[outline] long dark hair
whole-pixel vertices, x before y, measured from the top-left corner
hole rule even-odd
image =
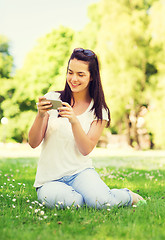
[[[110,123],[110,112],[105,100],[104,94],[101,82],[99,66],[98,59],[96,55],[93,51],[80,48],[74,49],[74,50],[68,62],[67,72],[69,66],[70,60],[75,59],[83,61],[88,62],[88,67],[90,74],[91,82],[90,80],[89,91],[90,96],[94,101],[94,103],[91,109],[92,110],[94,110],[95,115],[98,120],[102,120],[103,119],[102,114],[102,110],[103,108],[107,111],[109,120],[106,127],[109,127]],[[71,105],[71,99],[73,99],[73,104],[74,106],[74,101],[71,89],[66,81],[65,87],[63,91],[59,91],[61,100],[67,102]]]

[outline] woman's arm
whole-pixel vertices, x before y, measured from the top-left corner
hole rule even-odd
[[[44,137],[46,131],[48,119],[48,113],[46,116],[42,117],[38,114],[37,115],[33,124],[29,132],[29,135],[28,140],[29,144],[32,148],[36,148],[42,141]]]
[[[106,124],[107,121],[103,120],[102,123],[100,119],[97,123],[97,121],[93,121],[93,122],[91,125],[89,132],[86,134],[82,128],[80,123],[78,120],[76,123],[72,124],[72,129],[75,140],[79,150],[84,156],[89,154],[93,149],[96,145]]]
[[[45,135],[45,134],[47,127],[48,120],[49,116],[47,112],[50,108],[52,106],[51,103],[45,102],[44,103],[45,97],[41,97],[39,98],[38,107],[38,112],[34,122],[29,132],[29,135],[28,140],[29,144],[32,148],[36,148],[42,141]]]
[[[91,125],[89,132],[86,134],[82,128],[80,123],[76,116],[75,115],[73,110],[71,106],[67,103],[63,103],[64,107],[59,108],[61,117],[65,117],[68,118],[71,124],[73,133],[75,140],[76,143],[79,150],[84,156],[89,154],[93,149],[96,145],[106,124],[107,121],[105,120],[101,121],[100,119],[97,123],[97,121],[93,121],[93,122]]]

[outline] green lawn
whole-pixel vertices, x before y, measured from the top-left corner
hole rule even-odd
[[[20,155],[19,148],[8,151],[3,149],[0,155],[0,239],[3,240],[41,239],[68,239],[84,240],[89,239],[101,240],[108,239],[130,239],[134,240],[145,239],[151,239],[155,240],[160,239],[165,239],[165,158],[165,151],[146,151],[142,152],[118,150],[96,149],[92,155],[96,167],[101,177],[110,188],[121,188],[126,187],[140,194],[147,200],[147,204],[139,207],[116,208],[104,210],[98,210],[87,208],[71,208],[63,210],[54,209],[52,210],[46,208],[37,202],[36,193],[33,187],[37,163],[37,154],[33,154],[33,150],[20,147]]]

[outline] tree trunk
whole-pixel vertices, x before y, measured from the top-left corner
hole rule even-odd
[[[134,140],[137,144],[136,149],[139,149],[137,150],[141,149],[141,147],[139,139],[138,131],[136,130],[138,130],[137,127],[137,118],[136,116],[136,121],[133,126],[134,138]]]
[[[131,130],[132,124],[129,117],[130,116],[128,112],[127,112],[125,116],[126,130],[127,140],[128,144],[132,147],[132,144],[133,140],[131,136]]]

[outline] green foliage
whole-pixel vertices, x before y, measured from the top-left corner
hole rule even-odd
[[[140,117],[142,117],[144,107],[149,110],[152,103],[151,98],[155,89],[158,89],[158,79],[157,77],[160,73],[159,63],[163,69],[164,67],[164,60],[158,58],[157,54],[162,55],[164,51],[162,47],[163,43],[159,42],[159,36],[157,39],[157,45],[153,43],[154,39],[153,30],[154,25],[157,21],[156,29],[159,29],[158,24],[161,20],[161,30],[157,30],[156,34],[164,33],[165,29],[164,24],[164,19],[162,2],[154,1],[127,1],[124,0],[116,1],[101,0],[98,4],[96,15],[101,15],[101,18],[97,18],[97,26],[99,26],[97,34],[97,43],[96,50],[99,54],[102,67],[102,77],[106,98],[111,110],[112,120],[112,129],[120,133],[127,133],[131,146],[133,142],[140,147],[139,136],[138,121]],[[155,136],[155,132],[152,128],[154,135],[154,142],[157,147],[164,146],[164,142],[163,138],[159,139],[159,145]],[[145,132],[150,133],[151,129],[146,121],[144,128]],[[153,11],[154,8],[158,9],[162,8],[160,16]]]
[[[12,87],[13,85],[13,80],[11,79],[11,75],[13,64],[13,57],[10,55],[9,50],[9,43],[8,39],[4,36],[0,35],[0,121],[3,116],[4,116],[4,112],[2,108],[2,104],[5,99],[9,99],[12,97],[14,90]]]
[[[164,106],[165,100],[165,43],[165,16],[164,14],[165,10],[165,6],[164,1],[155,1],[153,5],[150,10],[150,21],[149,30],[152,34],[153,38],[152,36],[151,45],[157,50],[156,54],[152,55],[152,57],[156,63],[158,71],[157,75],[152,77],[151,81],[153,82],[157,82],[157,85],[152,88],[151,85],[148,91],[148,96],[149,96],[151,100],[149,101],[151,102],[149,111],[146,117],[147,124],[149,131],[153,134],[156,146],[162,149],[165,145],[165,130],[164,126],[165,112],[165,104]]]
[[[11,137],[17,141],[27,140],[27,130],[30,125],[30,115],[28,115],[29,121],[29,126],[25,120],[27,112],[31,111],[36,112],[36,102],[39,96],[51,90],[62,90],[65,82],[67,62],[73,48],[80,47],[91,49],[95,51],[100,59],[102,80],[105,93],[106,100],[110,108],[112,117],[111,130],[114,133],[127,134],[130,145],[140,147],[141,145],[140,140],[143,135],[148,135],[151,141],[150,145],[160,148],[164,147],[164,141],[165,129],[163,125],[164,116],[165,70],[165,7],[164,1],[158,0],[137,0],[133,1],[121,0],[102,0],[99,2],[91,5],[88,10],[89,23],[79,32],[75,32],[62,26],[39,39],[34,48],[27,56],[25,63],[21,70],[17,71],[13,80],[10,79],[12,68],[12,58],[9,53],[9,43],[5,37],[0,36],[0,80],[1,84],[0,93],[0,117],[5,116],[9,118],[12,122],[10,129],[11,134],[8,133],[8,138]],[[140,127],[139,123],[142,118],[144,122]],[[18,129],[20,123],[21,129]]]
[[[14,80],[14,86],[8,89],[15,91],[11,99],[7,99],[3,102],[2,106],[4,115],[10,119],[8,128],[9,128],[7,137],[14,139],[19,142],[26,141],[27,139],[27,133],[32,123],[31,119],[34,118],[34,114],[31,113],[36,113],[36,102],[38,99],[38,97],[43,95],[47,92],[53,90],[62,90],[64,86],[66,74],[67,63],[70,53],[70,46],[72,42],[73,36],[73,31],[69,29],[64,27],[60,27],[60,28],[49,33],[45,36],[38,40],[37,44],[32,51],[28,54],[24,65],[21,70],[17,71]]]
[[[9,42],[7,38],[5,36],[1,35],[0,36],[0,79],[3,78],[10,78],[11,70],[12,72],[13,62],[13,57],[10,55],[9,50]]]
[[[29,53],[27,57],[24,65],[22,69],[16,74],[15,78],[18,83],[19,81],[19,86],[16,92],[15,98],[21,101],[32,100],[41,95],[45,94],[50,88],[53,84],[54,89],[57,90],[61,89],[64,86],[66,70],[61,77],[61,70],[66,63],[66,59],[68,55],[69,57],[70,51],[70,45],[72,41],[73,35],[73,31],[64,27],[60,27],[58,30],[54,30],[50,33],[38,40],[36,47]],[[59,75],[61,78],[61,81],[59,81]]]

